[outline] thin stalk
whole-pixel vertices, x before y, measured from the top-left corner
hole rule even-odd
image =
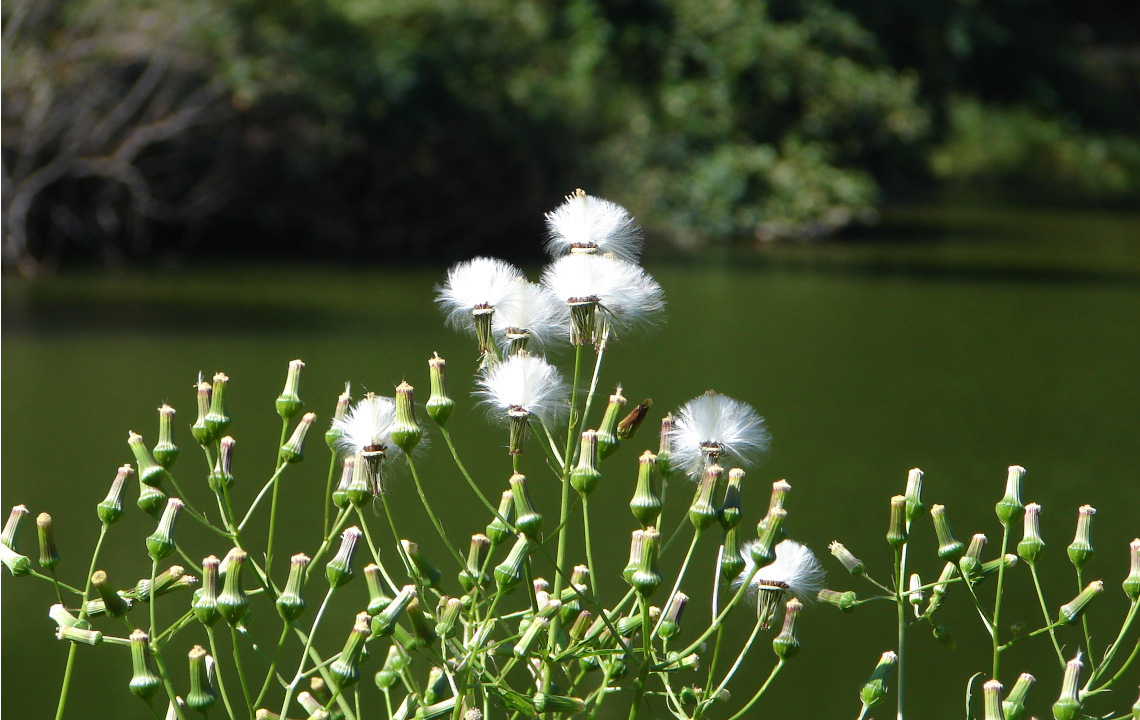
[[[262,488],[251,504],[242,520],[237,526],[235,533],[243,530],[261,501],[267,492],[276,486],[276,483],[281,474],[288,465],[288,463],[281,463],[273,475]],[[228,491],[226,497],[228,504]]]
[[[1089,631],[1087,614],[1082,614],[1081,618],[1081,622],[1084,639],[1084,644],[1089,665],[1091,672],[1095,674],[1098,670],[1096,661],[1091,643],[1091,635]],[[1078,588],[1078,592],[1083,592],[1084,586],[1081,568],[1077,568],[1076,572]]]
[[[737,720],[746,715],[752,707],[760,698],[785,664],[784,660],[780,659],[774,667],[767,679],[757,692],[741,710],[729,718],[729,720]]]
[[[240,650],[237,633],[233,626],[230,626],[232,652],[244,700],[250,717],[253,718],[255,713],[255,708],[250,694],[249,687],[245,674],[244,665],[241,659]]]
[[[759,617],[750,635],[737,657],[734,663],[726,674],[724,679],[710,697],[716,697],[723,692],[739,668],[755,640],[760,630],[761,623]]]
[[[701,529],[694,526],[694,533],[680,570],[673,586],[662,607],[667,607],[677,593],[685,575],[690,561],[696,546],[702,533]],[[660,628],[660,621],[659,619],[657,628]]]
[[[1052,622],[1048,607],[1044,598],[1042,589],[1036,569],[1036,563],[1031,562],[1029,565],[1032,579],[1043,615],[1045,623],[1049,626]],[[1064,656],[1057,639],[1055,631],[1051,627],[1049,634],[1060,665],[1064,667],[1066,663]]]
[[[284,623],[281,635],[280,636],[264,681],[260,690],[254,703],[254,707],[260,707],[274,677],[278,660],[282,649],[289,633],[290,627],[290,623]]]
[[[281,718],[285,718],[297,684],[304,676],[303,672],[306,660],[312,647],[312,642],[329,601],[336,587],[330,586],[319,607],[309,632],[306,638],[301,658],[293,679],[286,689],[284,701],[279,714]]]
[[[433,510],[425,494],[412,457],[408,454],[407,459],[416,488],[418,494],[422,504],[438,534],[446,546],[461,568],[465,567],[465,560],[449,539],[439,519]]]
[[[87,600],[91,590],[91,577],[95,571],[99,556],[108,528],[108,524],[102,524],[99,536],[91,557],[85,589],[81,594],[81,604],[78,618],[83,621],[87,615]],[[69,650],[57,706],[56,720],[61,720],[63,716],[69,691],[77,645],[73,642]]]
[[[278,504],[278,496],[280,484],[280,471],[274,473],[268,534],[266,553],[265,568],[267,573],[271,571],[272,552],[275,538],[276,516]],[[282,449],[288,438],[288,419],[283,417],[281,436],[278,446],[279,450],[276,461],[277,466],[284,466]]]
[[[590,529],[590,523],[588,507],[588,496],[582,496],[583,519],[583,526],[585,546],[590,582],[591,592],[594,598],[599,598],[600,594],[592,549],[592,543]]]
[[[894,590],[897,612],[897,656],[898,660],[897,677],[897,695],[896,702],[897,720],[904,720],[905,694],[905,684],[904,665],[906,656],[905,649],[906,621],[906,596],[904,592],[906,577],[907,543],[895,550],[896,586]]]
[[[1000,659],[1002,648],[1000,642],[1000,613],[1002,605],[1004,583],[1005,559],[1009,538],[1009,525],[1003,522],[1003,530],[1001,548],[999,559],[997,581],[994,604],[993,616],[992,651],[993,655],[991,679],[999,681]]]
[[[331,457],[326,484],[326,491],[323,498],[323,532],[326,537],[328,535],[330,519],[330,510],[333,506],[332,499],[332,493],[334,489],[334,481],[337,469],[338,461],[340,457],[339,453],[334,450]]]
[[[221,670],[217,669],[215,673],[223,703],[231,720],[237,720],[233,709]],[[217,649],[213,627],[211,626],[206,626],[209,644],[212,656],[215,658],[219,657]],[[272,671],[271,671],[268,677],[272,677]],[[260,697],[258,703],[260,705]]]
[[[159,648],[152,646],[151,650],[155,660],[156,666],[171,704],[179,720],[186,720],[183,707],[179,705],[169,674],[166,669]]]
[[[1099,677],[1108,667],[1112,661],[1122,641],[1129,630],[1137,615],[1137,612],[1140,607],[1140,601],[1133,600],[1117,637],[1106,652],[1104,657],[1098,668],[1091,673],[1089,679],[1084,687],[1084,691],[1088,691]]]

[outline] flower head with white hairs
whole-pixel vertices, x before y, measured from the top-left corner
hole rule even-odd
[[[660,319],[665,306],[664,294],[659,284],[640,267],[630,262],[601,255],[569,254],[556,260],[544,270],[541,283],[568,307],[571,320],[571,343],[578,345],[592,343],[601,345],[614,335],[620,335],[639,327],[655,325]]]
[[[641,230],[632,216],[625,208],[611,201],[591,196],[579,189],[566,197],[565,202],[546,215],[548,230],[547,251],[556,258],[567,253],[604,254],[633,263],[637,262],[641,254],[642,242]]]
[[[438,289],[437,301],[445,312],[448,324],[474,334],[478,340],[481,354],[490,351],[492,347],[492,317],[498,307],[504,303],[515,290],[517,281],[525,277],[519,269],[504,261],[483,257],[478,257],[455,265],[448,271],[447,281]]]
[[[342,419],[332,421],[332,427],[341,434],[336,441],[337,449],[346,455],[354,456],[361,471],[367,472],[367,481],[372,494],[378,494],[383,486],[384,469],[405,454],[392,439],[392,432],[396,423],[396,400],[369,392],[351,407]]]
[[[721,462],[723,456],[727,456],[738,462],[743,462],[753,456],[767,450],[770,439],[763,420],[750,405],[710,390],[685,404],[676,412],[669,438],[671,442],[671,466],[684,470],[694,480],[699,479],[708,465]]]
[[[826,578],[826,573],[812,551],[803,544],[790,540],[784,540],[775,546],[775,559],[769,564],[757,570],[746,591],[749,600],[755,604],[762,629],[767,629],[786,594],[791,594],[805,604],[814,601]],[[739,588],[752,574],[756,567],[756,563],[752,556],[751,547],[758,541],[752,541],[744,546],[740,554],[746,563],[743,571],[732,582],[733,589]]]
[[[565,344],[569,319],[565,305],[552,295],[548,289],[520,278],[515,282],[512,293],[496,309],[492,323],[495,334],[509,355],[524,350],[543,350],[560,342]]]
[[[479,388],[477,393],[489,408],[493,419],[507,421],[510,426],[510,454],[521,454],[522,443],[528,421],[533,416],[546,425],[553,423],[567,410],[567,388],[558,370],[543,359],[523,352],[509,357],[486,370],[478,382]]]

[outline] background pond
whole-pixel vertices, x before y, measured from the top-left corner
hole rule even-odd
[[[1028,468],[1025,500],[1042,502],[1049,599],[1057,606],[1077,590],[1064,552],[1083,502],[1099,508],[1093,535],[1098,554],[1086,574],[1104,578],[1108,589],[1091,618],[1101,648],[1127,606],[1118,585],[1127,573],[1127,543],[1140,532],[1140,217],[1089,213],[925,208],[899,212],[873,237],[680,261],[650,256],[645,263],[667,292],[669,321],[660,331],[615,346],[603,373],[604,388],[621,381],[631,402],[653,397],[653,420],[710,387],[753,404],[767,418],[774,439],[770,456],[747,473],[746,522],[755,522],[766,507],[769,483],[783,477],[791,482],[789,534],[813,547],[831,572],[830,587],[866,591],[825,554],[828,541],[840,538],[884,580],[891,557],[884,541],[889,496],[902,492],[909,467],[926,471],[926,503],[944,502],[959,537],[988,532],[992,558],[1000,532],[992,513],[1010,463]],[[66,578],[78,584],[98,528],[93,511],[119,465],[132,459],[124,441],[129,428],[154,437],[154,407],[169,401],[187,423],[193,419],[192,382],[200,372],[229,374],[238,496],[249,498],[269,474],[280,424],[272,408],[290,358],[304,358],[306,407],[327,418],[345,381],[386,394],[405,377],[427,395],[426,360],[433,350],[448,358],[453,394],[464,408],[474,356],[468,341],[443,328],[432,293],[446,269],[245,268],[55,277],[31,284],[5,279],[3,291],[3,503],[54,513]],[[881,652],[894,646],[892,609],[871,605],[845,616],[825,606],[801,615],[802,648],[756,716],[855,718],[858,690]],[[52,636],[47,585],[4,575],[4,704],[33,718],[50,716],[67,652]],[[960,718],[965,682],[987,666],[988,641],[960,594],[952,594],[941,617],[959,643],[950,653],[923,631],[912,636],[909,707],[914,718]],[[150,717],[125,688],[131,672],[126,652],[108,646],[81,652],[68,717]],[[616,538],[603,554],[603,581],[615,586],[633,524],[626,508],[640,450],[657,447],[650,431],[609,459],[597,506]],[[305,519],[323,492],[327,454],[316,441],[284,485],[296,514],[284,518],[279,552],[312,551],[316,533]],[[440,515],[455,538],[479,531],[487,524],[436,443],[424,461]],[[509,465],[479,413],[461,409],[450,423],[462,453],[488,493],[504,487]],[[123,586],[149,571],[141,540],[151,523],[135,511],[114,528],[106,570]],[[1023,669],[1038,676],[1029,711],[1046,717],[1060,677],[1046,644],[1029,642],[1006,657],[1007,684]],[[417,538],[441,565],[445,559],[408,484],[395,481],[390,491],[406,535]],[[1006,618],[1038,623],[1026,576],[1015,572]],[[176,432],[184,453],[175,470],[185,489],[206,473],[183,423]],[[765,641],[735,689],[734,703],[746,698],[771,666]],[[211,538],[187,535],[198,556],[226,551]],[[689,498],[685,488],[671,492],[668,512],[677,519]],[[537,498],[549,518],[558,514],[554,484]],[[931,580],[941,566],[930,553],[914,563]],[[934,539],[927,520],[916,525],[915,540],[929,549]],[[1135,667],[1119,684],[1131,703],[1140,673]],[[25,523],[21,548],[34,556],[33,522]],[[541,475],[538,449],[524,456],[524,470]],[[714,551],[712,539],[701,545],[707,559]]]

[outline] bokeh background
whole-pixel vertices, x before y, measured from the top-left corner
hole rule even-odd
[[[433,295],[450,262],[484,253],[515,260],[535,279],[542,265],[543,216],[576,186],[627,206],[646,227],[646,268],[662,284],[669,302],[666,326],[613,347],[602,384],[655,400],[650,422],[710,387],[752,403],[768,420],[774,439],[771,455],[749,470],[745,519],[756,522],[774,479],[791,481],[789,533],[821,553],[837,537],[885,576],[887,503],[916,465],[927,472],[927,501],[947,503],[957,535],[1001,535],[992,514],[1010,463],[1028,467],[1025,498],[1043,504],[1047,593],[1056,606],[1077,591],[1065,554],[1080,504],[1094,504],[1096,558],[1086,573],[1109,586],[1093,616],[1094,646],[1103,647],[1126,610],[1127,543],[1140,532],[1140,10],[1131,2],[667,2],[197,1],[28,0],[3,3],[2,503],[54,514],[66,579],[79,584],[98,528],[94,512],[119,464],[130,461],[127,430],[154,437],[158,404],[179,409],[180,483],[203,502],[205,470],[187,431],[198,372],[230,374],[239,498],[251,499],[271,470],[279,428],[272,406],[290,358],[304,358],[306,406],[326,420],[344,383],[387,394],[402,378],[425,390],[430,352],[448,357],[454,396],[466,407],[475,355],[469,341],[443,328]],[[894,637],[893,613],[871,605],[848,615],[817,607],[802,616],[803,649],[755,716],[855,717],[858,688]],[[3,575],[2,702],[27,717],[51,717],[67,651],[52,636],[49,586]],[[910,645],[912,718],[961,718],[967,678],[986,667],[988,640],[960,595],[939,612],[959,643],[951,652],[920,631]],[[131,668],[125,652],[108,646],[81,653],[68,717],[151,717],[125,687]],[[316,442],[285,485],[295,509],[281,557],[316,545],[311,514],[322,496],[328,456]],[[488,494],[504,487],[509,466],[481,412],[462,410],[451,423],[461,450]],[[462,538],[486,525],[437,443],[422,459],[449,531]],[[626,538],[637,454],[657,443],[645,432],[607,462],[600,498],[604,523]],[[135,512],[115,527],[105,568],[124,586],[147,573],[150,518]],[[1029,711],[1047,717],[1061,679],[1046,645],[1029,643],[1006,656],[1007,685],[1024,669],[1038,676]],[[391,497],[406,528],[442,566],[445,557],[407,483],[394,482]],[[1027,577],[1015,573],[1006,612],[1011,623],[1037,618]],[[746,699],[770,666],[763,643],[724,714]],[[1130,706],[1140,675],[1134,667],[1102,709]],[[201,556],[226,550],[184,522],[185,543]],[[612,579],[628,558],[624,538],[602,560]],[[832,587],[864,590],[828,558]],[[346,619],[365,593],[358,581],[340,609]],[[558,506],[553,486],[537,500],[552,517]],[[677,489],[667,510],[678,519],[688,498]],[[916,568],[932,578],[941,565],[928,556]],[[915,540],[933,544],[931,528],[920,525]],[[35,554],[30,520],[21,547]],[[539,476],[539,452],[523,460]]]

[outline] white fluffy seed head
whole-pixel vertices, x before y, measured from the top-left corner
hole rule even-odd
[[[687,472],[693,480],[700,479],[707,464],[715,461],[725,465],[725,456],[731,458],[738,465],[767,450],[770,439],[762,417],[749,405],[710,390],[682,406],[676,413],[670,436],[671,444],[671,464]]]
[[[437,301],[446,314],[448,325],[474,332],[473,312],[480,309],[497,309],[514,291],[517,280],[525,277],[521,271],[509,263],[494,258],[479,257],[458,263],[450,269],[444,285],[438,288]]]
[[[509,344],[512,334],[525,334],[529,336],[529,348],[540,351],[552,345],[567,342],[569,317],[565,303],[561,302],[544,286],[529,282],[520,277],[514,283],[512,291],[497,308],[491,323],[497,339],[505,345]]]
[[[338,449],[348,454],[382,452],[390,455],[401,452],[391,439],[391,434],[396,418],[396,407],[394,399],[369,393],[349,409],[343,419],[333,421],[333,428],[341,431],[341,435],[337,442]]]
[[[558,370],[542,358],[524,353],[511,356],[488,369],[478,382],[479,388],[477,393],[490,408],[491,413],[496,419],[505,420],[510,412],[523,412],[536,417],[546,424],[552,423],[566,411],[567,388]]]
[[[610,333],[619,335],[642,326],[652,326],[661,321],[665,303],[664,294],[659,284],[639,266],[630,262],[601,255],[570,254],[557,259],[544,270],[541,283],[557,298],[567,304],[595,302],[598,308],[598,321],[607,323]]]
[[[775,546],[775,558],[772,563],[758,570],[747,591],[748,598],[755,603],[758,593],[763,589],[780,589],[792,595],[805,604],[811,603],[823,587],[826,579],[826,573],[812,551],[806,546],[793,540],[784,540]],[[758,541],[752,541],[744,546],[741,555],[745,562],[744,570],[732,583],[733,588],[739,588],[756,567],[750,549]]]
[[[641,228],[625,208],[611,201],[588,195],[580,189],[567,196],[565,202],[546,215],[548,230],[547,251],[555,258],[568,253],[578,252],[607,254],[627,262],[636,263],[640,257],[642,246]]]

